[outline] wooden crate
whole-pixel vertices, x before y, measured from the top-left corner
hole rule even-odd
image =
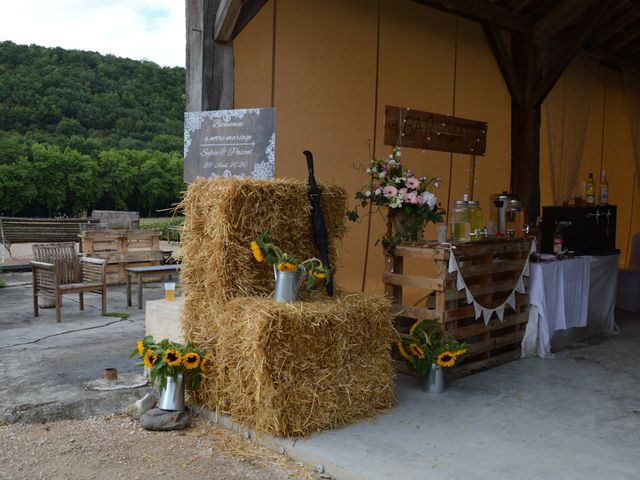
[[[160,249],[159,239],[161,232],[157,230],[148,230],[144,229],[132,230],[109,229],[98,231],[84,231],[81,235],[83,250],[83,255],[98,258],[106,259],[108,262],[106,270],[107,281],[109,285],[126,283],[126,274],[125,269],[129,267],[152,266],[160,265],[163,258],[163,253]]]
[[[432,241],[398,245],[392,255],[387,254],[384,278],[386,293],[394,300],[393,311],[397,314],[396,328],[400,334],[405,334],[416,319],[438,319],[444,331],[458,340],[467,342],[469,352],[463,363],[454,370],[453,375],[459,376],[519,358],[521,341],[524,335],[528,316],[529,295],[516,293],[516,311],[506,306],[502,323],[495,314],[486,327],[482,316],[476,320],[473,304],[467,304],[464,290],[458,291],[456,287],[457,273],[448,273],[450,248]],[[486,308],[493,308],[503,303],[514,288],[522,272],[531,248],[531,239],[492,239],[475,242],[452,243],[455,247],[454,253],[464,280],[476,300]],[[406,273],[407,267],[418,261],[427,262],[432,273],[428,275]],[[413,302],[407,294],[409,289],[420,292],[420,303]],[[397,361],[398,371],[408,373],[403,361]]]

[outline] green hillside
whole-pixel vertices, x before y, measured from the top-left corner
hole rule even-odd
[[[77,215],[95,208],[139,210],[145,216],[176,202],[183,187],[182,174],[183,119],[184,105],[184,69],[161,67],[149,61],[136,61],[98,53],[20,45],[10,42],[0,42],[0,215],[46,216]]]

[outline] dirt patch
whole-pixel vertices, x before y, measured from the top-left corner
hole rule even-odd
[[[40,424],[13,424],[0,427],[0,478],[8,480],[19,479],[107,479],[124,478],[132,480],[152,478],[175,479],[250,479],[319,479],[319,476],[282,455],[272,452],[243,439],[241,435],[212,425],[202,419],[194,419],[194,425],[186,430],[177,432],[150,432],[141,428],[138,422],[125,415],[111,415],[104,417],[94,417],[84,420],[65,420]]]

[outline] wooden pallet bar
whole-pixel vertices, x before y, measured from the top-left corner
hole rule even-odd
[[[473,305],[467,303],[464,290],[458,291],[456,286],[458,273],[448,273],[449,258],[452,244],[459,268],[464,280],[477,302],[488,308],[493,308],[504,303],[514,288],[521,275],[529,254],[532,240],[528,238],[514,239],[497,238],[473,242],[459,242],[451,244],[439,244],[435,242],[421,242],[397,245],[392,254],[387,253],[384,280],[386,293],[393,299],[392,309],[396,316],[396,329],[400,335],[406,334],[412,323],[418,319],[437,319],[445,332],[456,339],[467,343],[469,354],[463,363],[455,369],[454,376],[463,375],[519,358],[521,341],[524,335],[528,318],[529,295],[516,293],[516,310],[507,305],[502,322],[494,315],[486,326],[483,318],[476,319]],[[413,267],[411,275],[404,273],[405,261],[407,266],[418,260],[432,262],[431,276],[417,273]],[[404,373],[408,372],[398,357],[398,371]],[[421,298],[417,305],[410,295]]]

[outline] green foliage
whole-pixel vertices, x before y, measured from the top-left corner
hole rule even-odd
[[[19,45],[6,41],[0,43],[0,209],[1,215],[24,216],[71,216],[90,212],[93,208],[142,211],[146,215],[154,215],[179,201],[184,186],[182,168],[184,89],[184,68],[164,68],[147,61],[137,61],[87,52]]]
[[[169,230],[169,226],[181,226],[184,222],[184,217],[169,217],[171,218],[141,219],[140,222],[140,228],[162,231],[160,239],[171,241],[179,241],[180,239],[177,233]]]

